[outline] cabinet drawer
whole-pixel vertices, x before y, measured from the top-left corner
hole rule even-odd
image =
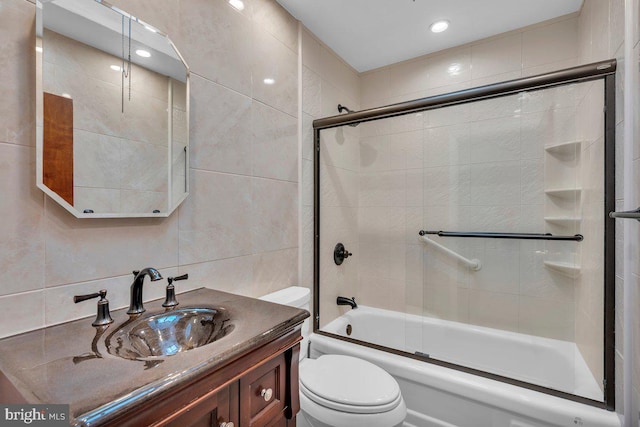
[[[284,353],[268,361],[264,364],[252,370],[240,379],[240,400],[242,423],[243,426],[260,427],[265,426],[282,412],[285,407],[286,377],[286,365]]]

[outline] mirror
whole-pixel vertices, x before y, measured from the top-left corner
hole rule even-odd
[[[188,196],[189,69],[169,37],[142,20],[99,0],[38,0],[37,5],[36,32],[37,98],[37,184],[44,192],[77,217],[166,217]]]

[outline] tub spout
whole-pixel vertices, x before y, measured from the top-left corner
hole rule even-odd
[[[358,308],[357,304],[355,300],[355,297],[349,298],[338,296],[336,301],[337,305],[350,305],[352,309],[354,309]]]

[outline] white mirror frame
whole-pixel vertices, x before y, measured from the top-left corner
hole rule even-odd
[[[185,161],[185,190],[175,201],[173,196],[172,155],[173,137],[168,145],[168,157],[167,166],[168,170],[167,195],[167,211],[156,213],[149,212],[139,213],[84,213],[72,205],[54,191],[44,184],[43,170],[44,122],[44,94],[43,71],[44,61],[43,42],[44,20],[41,0],[36,0],[36,43],[35,47],[36,53],[36,184],[43,192],[77,218],[123,218],[146,217],[169,217],[189,195],[189,143],[190,99],[190,70],[186,62],[174,44],[168,36],[160,31],[154,31],[165,37],[186,68],[186,101],[185,106],[186,110]],[[86,1],[94,1],[103,6],[110,8],[119,13],[128,14],[102,0],[82,0]],[[171,133],[171,119],[168,126]],[[144,26],[149,25],[140,21]]]

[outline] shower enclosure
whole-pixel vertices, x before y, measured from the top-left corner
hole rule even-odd
[[[615,222],[606,215],[615,208],[614,181],[615,64],[614,60],[321,119],[314,121],[314,332],[350,342],[612,410],[614,406],[614,264]],[[358,308],[336,304],[337,296],[354,297]],[[333,254],[340,242],[342,254]]]

